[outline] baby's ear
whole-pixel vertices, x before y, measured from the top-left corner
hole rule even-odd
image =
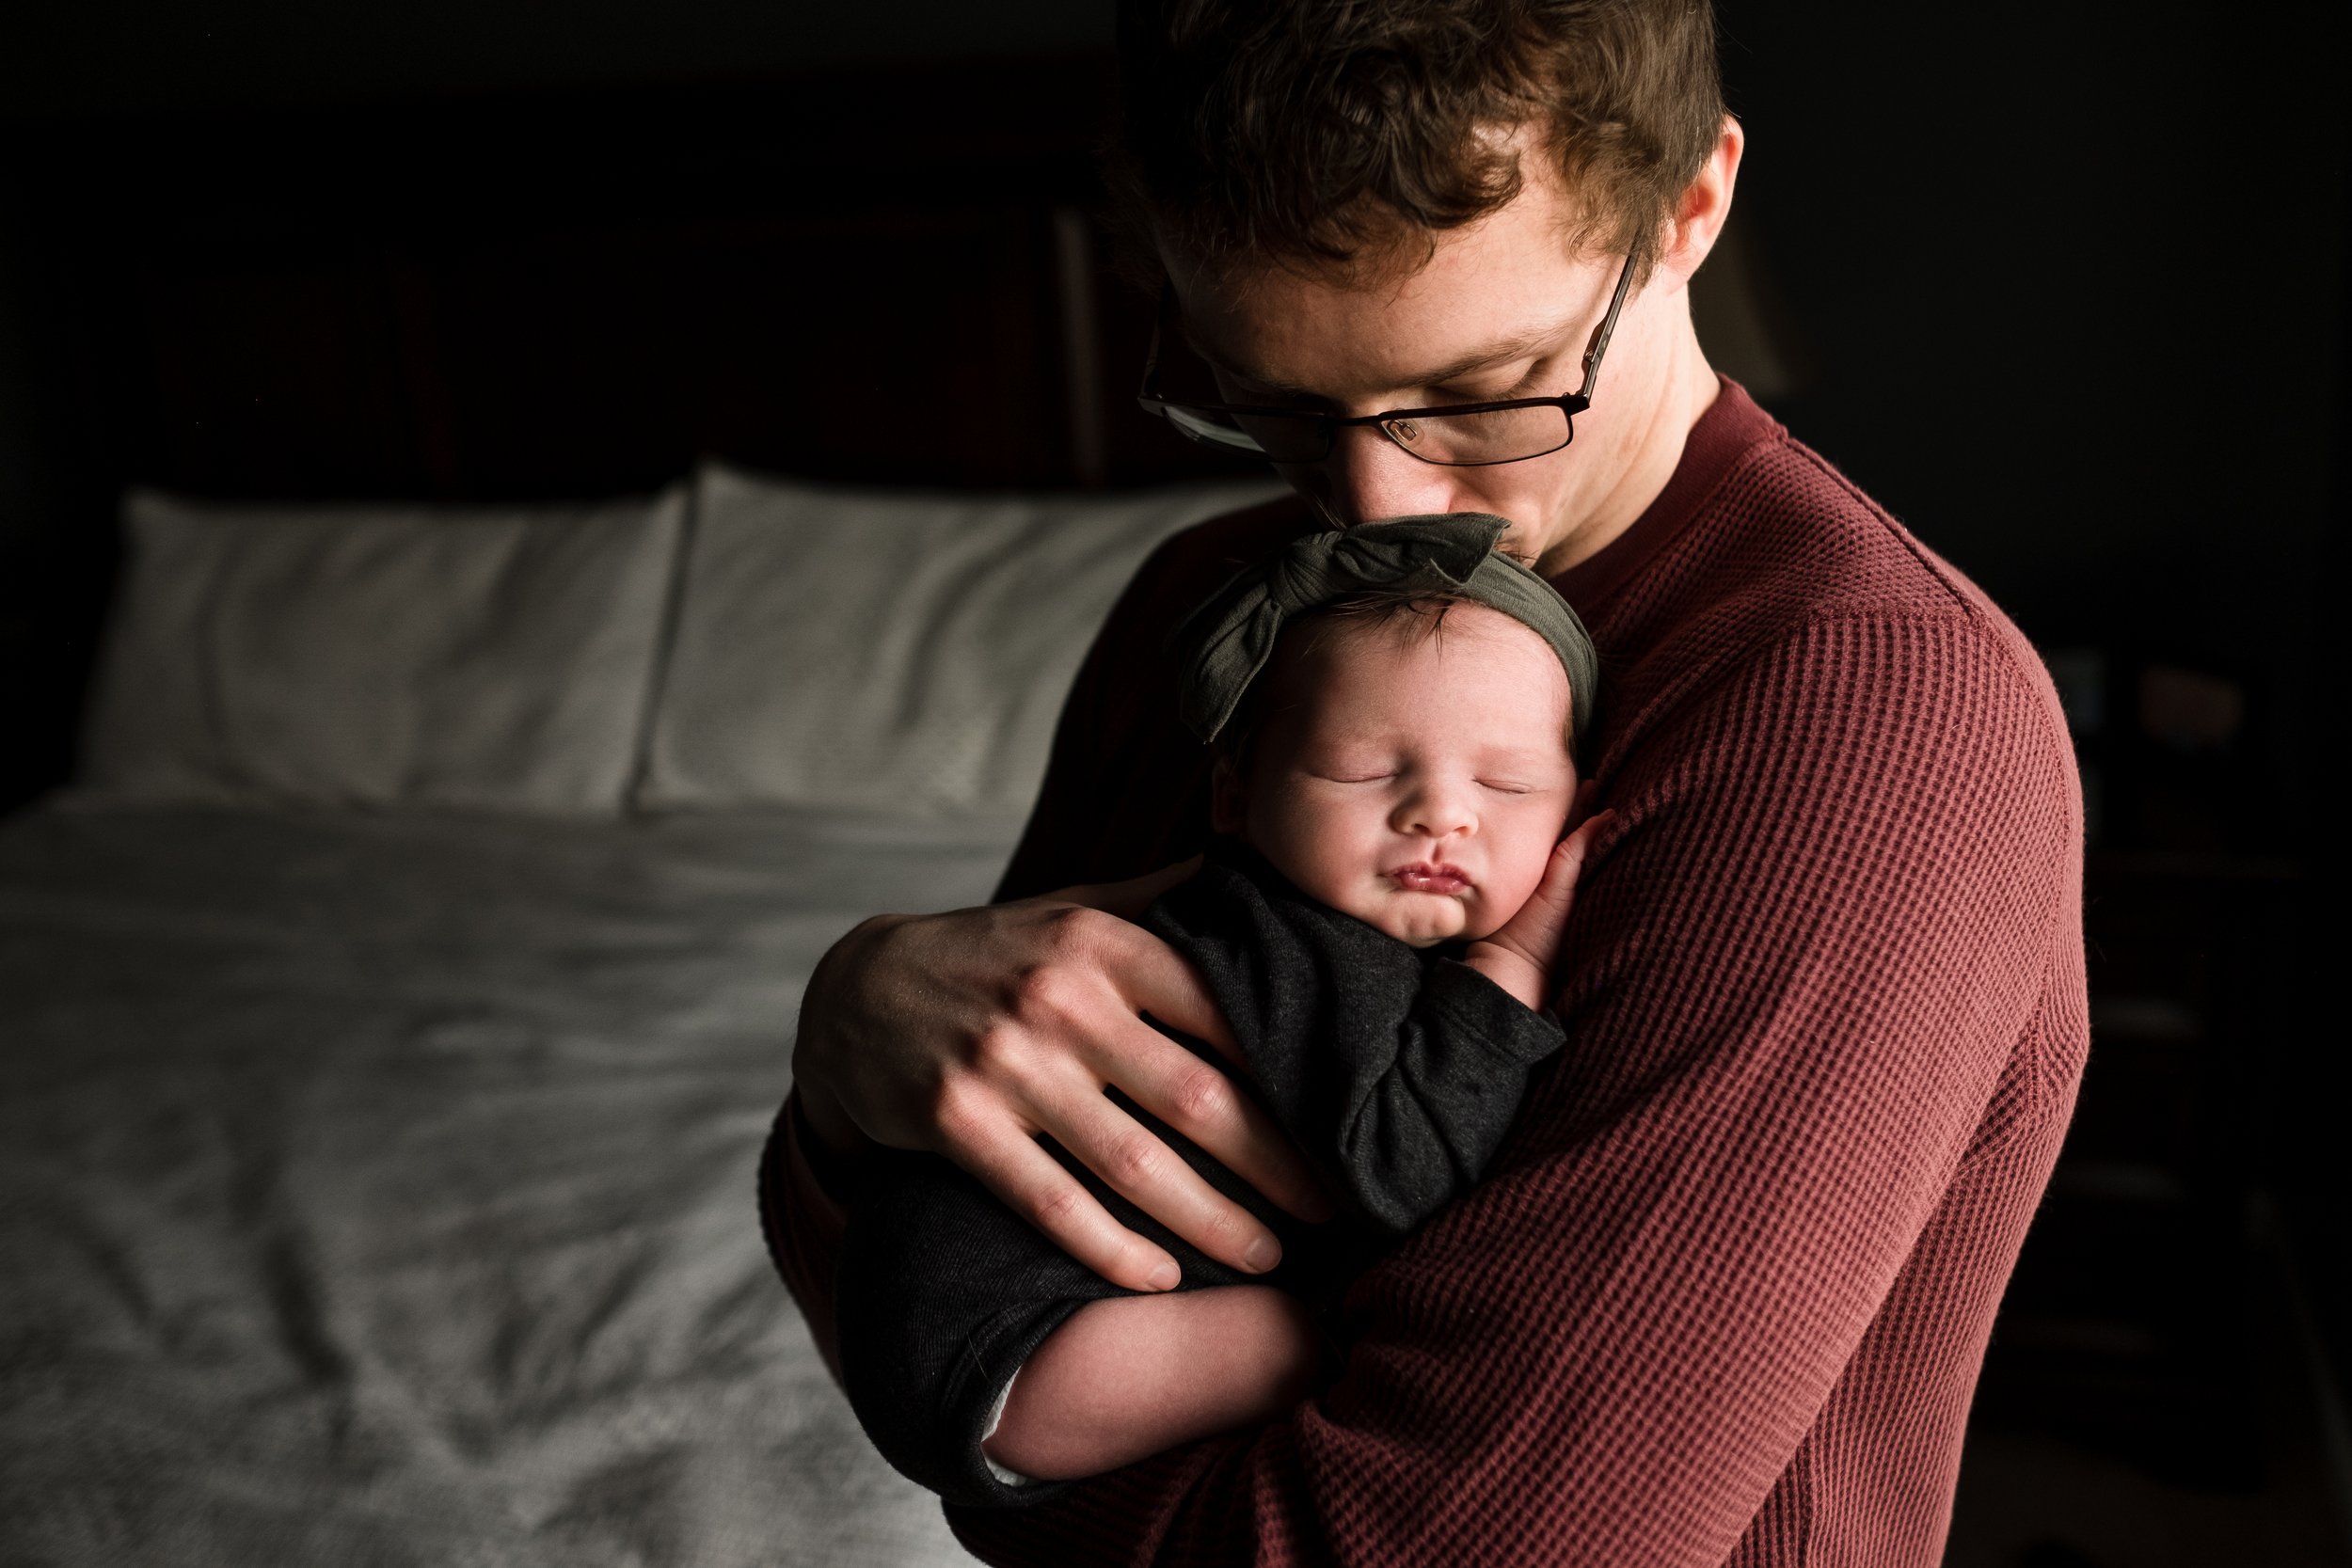
[[[1211,776],[1211,829],[1217,833],[1238,835],[1244,831],[1247,816],[1247,790],[1234,758],[1230,753],[1218,756],[1213,765]]]

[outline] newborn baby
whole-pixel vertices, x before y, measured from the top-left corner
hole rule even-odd
[[[898,1469],[955,1502],[1016,1504],[1184,1441],[1277,1414],[1309,1391],[1320,1353],[1315,1323],[1380,1247],[1394,1243],[1476,1181],[1517,1110],[1529,1069],[1564,1042],[1546,1006],[1549,971],[1593,822],[1563,840],[1577,796],[1576,736],[1587,728],[1596,659],[1582,626],[1548,583],[1494,549],[1502,519],[1455,514],[1308,536],[1230,583],[1178,631],[1185,721],[1213,745],[1213,843],[1197,873],[1154,901],[1142,923],[1193,963],[1229,1020],[1252,1087],[1345,1198],[1338,1223],[1302,1227],[1123,1096],[1113,1101],[1283,1237],[1284,1261],[1271,1275],[1247,1275],[1200,1255],[1054,1148],[1114,1215],[1179,1259],[1184,1294],[1139,1295],[1107,1284],[1025,1225],[947,1161],[882,1150],[857,1169],[838,1286],[844,1384],[866,1432]]]

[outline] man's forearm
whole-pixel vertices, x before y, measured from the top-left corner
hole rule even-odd
[[[1241,1286],[1094,1302],[1077,1311],[1029,1357],[1013,1385],[1001,1422],[984,1449],[995,1463],[1039,1480],[1068,1480],[1099,1474],[1190,1441],[1278,1417],[1312,1392],[1325,1354],[1306,1307],[1272,1287]]]

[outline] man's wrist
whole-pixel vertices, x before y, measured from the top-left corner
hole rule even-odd
[[[862,1151],[870,1141],[826,1085],[825,1016],[847,997],[854,997],[857,973],[865,966],[879,937],[909,918],[901,915],[880,914],[863,921],[820,958],[803,993],[791,1066],[804,1125],[823,1150],[843,1158]]]
[[[803,1128],[825,1153],[841,1159],[856,1155],[871,1142],[850,1117],[832,1094],[804,1080],[796,1083]]]

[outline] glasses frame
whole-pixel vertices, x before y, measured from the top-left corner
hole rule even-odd
[[[1588,341],[1582,359],[1582,382],[1577,392],[1557,396],[1390,409],[1363,416],[1341,416],[1295,407],[1170,400],[1160,395],[1157,388],[1163,335],[1174,314],[1173,284],[1164,283],[1136,401],[1145,411],[1168,421],[1189,440],[1275,460],[1244,430],[1233,431],[1249,443],[1211,441],[1186,432],[1169,410],[1182,410],[1232,417],[1251,416],[1311,421],[1322,430],[1322,449],[1314,458],[1280,460],[1286,467],[1327,461],[1342,429],[1371,426],[1401,451],[1420,461],[1444,467],[1486,467],[1526,461],[1565,450],[1573,441],[1575,416],[1590,409],[1599,370],[1633,277],[1640,253],[1629,251],[1607,310]],[[1568,433],[1558,446],[1516,457],[1453,462],[1416,451],[1388,427],[1391,423],[1508,411],[1534,407],[1561,408]]]

